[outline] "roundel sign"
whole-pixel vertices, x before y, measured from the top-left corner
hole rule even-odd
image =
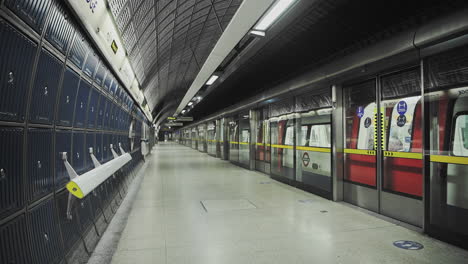
[[[310,158],[308,153],[306,152],[304,152],[304,154],[302,156],[303,165],[306,167],[308,166],[310,162]]]

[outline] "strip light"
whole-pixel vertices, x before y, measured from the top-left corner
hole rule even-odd
[[[207,80],[206,85],[211,85],[220,77],[217,75],[212,75],[208,81]]]
[[[260,31],[265,31],[283,14],[296,0],[279,0],[275,2],[275,3],[260,20],[255,26],[254,29]]]

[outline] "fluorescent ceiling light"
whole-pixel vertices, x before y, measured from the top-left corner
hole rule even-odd
[[[267,29],[282,15],[296,0],[277,0],[273,5],[260,20],[255,26],[254,28],[255,30],[264,31]]]
[[[188,106],[190,106],[194,103],[192,101],[188,103]]]
[[[252,35],[263,37],[265,36],[265,31],[255,30],[251,30],[249,33]]]
[[[181,112],[183,115],[186,111],[187,110],[182,110]]]
[[[206,85],[211,85],[220,77],[217,75],[212,75],[208,81],[207,80]]]

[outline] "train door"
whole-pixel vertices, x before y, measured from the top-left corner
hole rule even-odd
[[[249,112],[245,112],[240,115],[239,126],[239,162],[241,166],[248,168],[250,168],[250,119]]]
[[[271,149],[269,143],[270,134],[268,116],[268,107],[258,110],[257,127],[256,139],[255,148],[255,169],[262,172],[266,173],[270,173],[270,151]]]
[[[345,120],[345,143],[344,200],[356,205],[417,226],[422,226],[423,216],[423,210],[422,193],[423,189],[422,142],[422,116],[420,100],[420,82],[419,67],[383,76],[344,88]]]
[[[468,249],[468,118],[468,74],[466,70],[468,66],[468,47],[462,47],[428,58],[425,62],[425,103],[426,129],[425,134],[429,136],[426,141],[426,153],[430,153],[429,162],[425,170],[429,176],[429,186],[426,190],[425,196],[429,204],[428,225],[428,233],[440,239],[445,240]]]
[[[239,121],[237,118],[233,118],[229,123],[229,160],[234,163],[238,163],[239,161]]]
[[[270,172],[273,178],[290,184],[294,182],[295,178],[294,145],[295,140],[294,119],[294,114],[289,115],[284,115],[270,119],[269,121],[271,137],[270,136],[271,144],[271,165]]]
[[[296,153],[297,159],[296,168],[296,181],[300,183],[302,188],[329,199],[332,199],[332,190],[331,165],[332,161],[331,148],[332,143],[331,134],[331,108],[325,108],[302,113],[297,120],[296,131],[297,129],[297,140]]]

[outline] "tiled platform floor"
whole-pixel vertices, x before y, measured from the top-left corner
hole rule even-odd
[[[141,185],[116,252],[111,261],[115,264],[129,263],[133,264],[160,263],[176,264],[185,263],[214,264],[269,263],[294,264],[303,263],[468,263],[468,252],[338,203],[330,201],[274,181],[264,174],[244,169],[183,146],[173,144],[157,144],[150,159]],[[398,240],[412,240],[423,244],[425,249],[413,251],[396,248],[392,243]],[[200,201],[207,201],[212,210],[205,208]],[[254,206],[247,206],[246,200]]]

